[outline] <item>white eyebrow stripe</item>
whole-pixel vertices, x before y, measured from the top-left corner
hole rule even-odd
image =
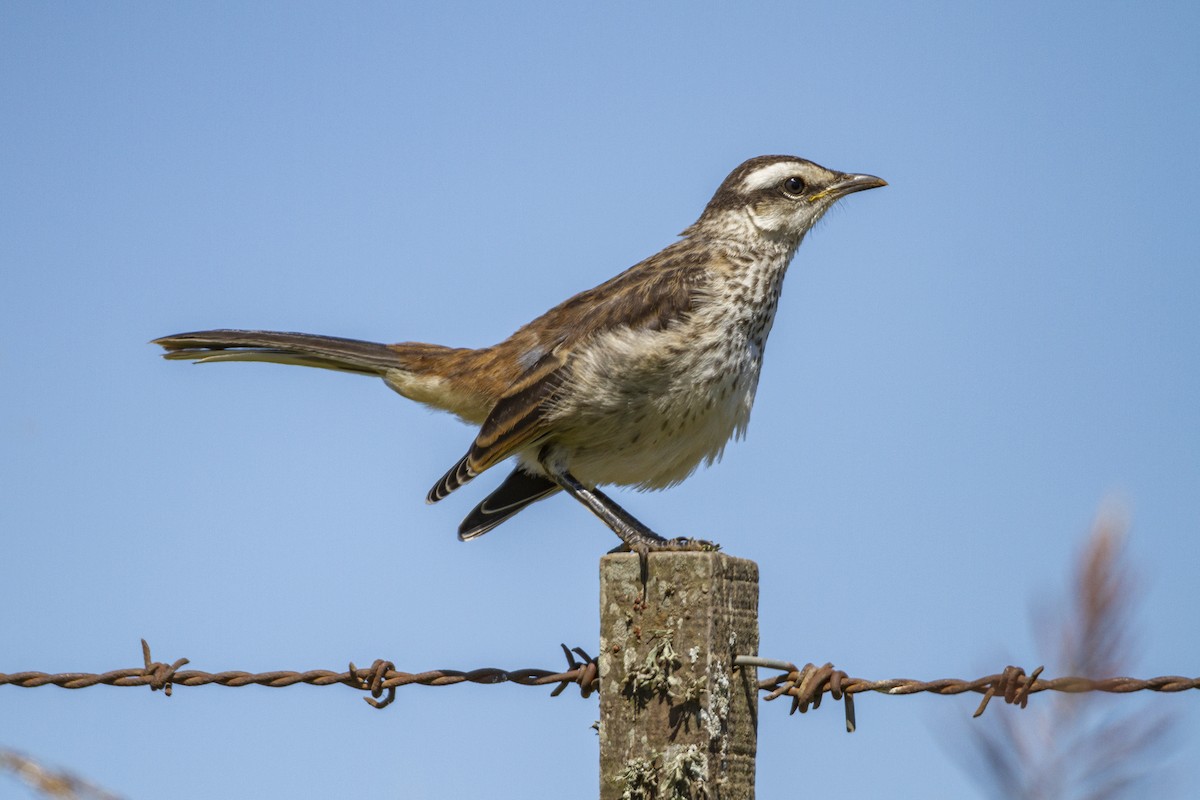
[[[801,165],[795,162],[777,162],[759,168],[752,172],[743,180],[741,190],[746,193],[776,185],[785,178],[796,173]]]

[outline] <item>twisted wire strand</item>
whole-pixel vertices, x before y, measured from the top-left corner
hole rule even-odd
[[[1031,695],[1046,691],[1070,693],[1098,692],[1124,694],[1140,691],[1171,693],[1200,689],[1200,677],[1164,676],[1147,679],[1115,677],[1097,679],[1071,676],[1052,679],[1040,679],[1044,667],[1039,666],[1028,676],[1021,667],[1008,665],[1001,673],[984,676],[973,680],[947,679],[924,681],[903,678],[875,681],[851,677],[827,663],[819,668],[810,662],[801,669],[789,662],[738,655],[734,660],[735,666],[753,666],[783,670],[780,674],[758,681],[758,689],[767,693],[766,702],[786,695],[792,699],[790,713],[804,713],[819,706],[825,693],[845,704],[846,730],[853,733],[855,726],[854,694],[873,692],[897,696],[924,693],[956,695],[968,692],[981,693],[983,697],[973,716],[981,717],[993,697],[1000,696],[1006,703],[1025,708]]]
[[[254,685],[279,688],[302,684],[318,686],[343,685],[370,693],[369,703],[379,709],[391,703],[397,688],[409,685],[443,686],[469,682],[488,685],[508,682],[529,686],[556,685],[551,696],[556,696],[573,683],[579,685],[582,696],[587,698],[598,686],[598,667],[595,659],[580,648],[570,649],[561,644],[567,663],[567,669],[558,671],[533,668],[510,670],[489,667],[466,671],[443,669],[412,673],[396,670],[392,662],[379,659],[370,668],[359,668],[351,661],[346,672],[327,670],[250,672],[228,671],[213,673],[197,670],[182,670],[189,660],[183,657],[170,664],[153,661],[148,644],[142,639],[143,666],[98,673],[49,673],[29,671],[14,673],[0,673],[0,685],[33,688],[50,685],[68,689],[80,689],[100,685],[131,687],[149,686],[154,691],[160,690],[169,696],[174,687],[214,685],[237,687]],[[386,700],[377,699],[386,692]]]
[[[254,685],[279,688],[302,684],[317,686],[342,685],[370,694],[363,699],[375,708],[383,708],[394,701],[396,689],[407,685],[444,686],[466,683],[490,685],[509,683],[527,686],[555,686],[550,696],[557,696],[574,683],[585,698],[599,689],[599,662],[582,649],[561,645],[567,668],[559,671],[534,668],[507,670],[489,667],[465,671],[442,669],[413,673],[397,670],[391,661],[377,659],[371,667],[359,668],[351,661],[346,672],[327,670],[250,672],[240,671],[207,672],[181,669],[189,660],[183,657],[169,664],[152,660],[149,645],[142,640],[143,666],[98,673],[48,673],[31,671],[0,674],[0,685],[31,688],[51,685],[73,690],[100,685],[149,687],[170,695],[174,687],[214,685],[237,687]],[[1024,708],[1031,695],[1046,691],[1071,693],[1098,692],[1124,694],[1141,691],[1172,693],[1200,689],[1200,677],[1163,676],[1146,679],[1115,677],[1095,679],[1080,677],[1040,678],[1042,666],[1027,675],[1021,667],[1009,666],[1002,672],[970,680],[948,679],[925,681],[902,678],[874,681],[852,677],[828,663],[818,667],[810,662],[801,668],[790,662],[744,655],[734,657],[734,667],[755,667],[780,670],[779,674],[758,681],[759,690],[766,693],[765,701],[791,697],[791,714],[819,707],[825,693],[846,706],[847,731],[855,730],[853,696],[867,691],[896,696],[924,693],[951,695],[973,692],[984,695],[974,715],[980,716],[994,696]]]

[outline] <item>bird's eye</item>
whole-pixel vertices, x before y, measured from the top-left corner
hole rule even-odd
[[[803,180],[797,177],[789,177],[782,184],[784,191],[790,195],[797,196],[803,193],[805,189],[805,185]]]

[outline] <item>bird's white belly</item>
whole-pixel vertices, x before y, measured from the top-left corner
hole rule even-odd
[[[571,390],[560,405],[562,428],[553,439],[567,459],[567,468],[583,483],[629,485],[644,489],[664,488],[682,481],[701,463],[719,459],[729,438],[745,433],[761,368],[761,345],[738,335],[726,326],[687,325],[670,332],[624,330],[607,333],[602,346],[589,347],[572,367]]]

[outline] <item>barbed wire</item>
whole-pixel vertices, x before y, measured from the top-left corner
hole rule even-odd
[[[175,686],[218,685],[232,687],[256,685],[279,688],[300,684],[319,686],[342,685],[371,694],[363,699],[375,708],[384,708],[394,702],[396,689],[406,685],[443,686],[465,683],[486,684],[513,683],[526,686],[555,686],[550,696],[559,696],[570,684],[578,685],[582,697],[586,698],[599,689],[599,662],[582,649],[560,645],[567,663],[567,670],[484,668],[466,671],[442,669],[413,673],[396,670],[393,663],[379,658],[368,668],[359,668],[351,661],[344,673],[327,670],[261,672],[227,671],[216,673],[180,669],[190,661],[183,657],[170,664],[153,661],[149,645],[142,639],[143,666],[98,673],[48,673],[38,672],[0,673],[0,684],[28,688],[51,685],[74,690],[100,685],[119,686],[148,686],[169,696]],[[1099,692],[1122,694],[1140,691],[1173,693],[1200,689],[1200,677],[1164,676],[1147,679],[1120,677],[1097,679],[1074,677],[1041,679],[1042,666],[1027,675],[1021,667],[1009,666],[1003,672],[971,680],[951,679],[924,681],[903,678],[875,681],[851,677],[827,663],[819,668],[810,662],[801,668],[790,662],[753,656],[735,656],[733,665],[781,670],[779,675],[757,681],[759,690],[767,693],[766,702],[786,695],[792,698],[790,714],[818,708],[825,693],[845,705],[847,731],[856,728],[853,695],[869,691],[893,696],[926,693],[951,696],[973,691],[984,696],[973,716],[980,717],[994,696],[1024,708],[1030,695],[1046,691],[1070,693]]]
[[[213,684],[232,687],[256,685],[279,688],[300,684],[319,686],[340,685],[369,692],[372,697],[363,699],[374,707],[383,708],[393,702],[396,688],[412,684],[440,686],[462,683],[495,684],[507,682],[531,686],[557,685],[550,696],[556,696],[572,683],[580,685],[582,697],[587,697],[598,687],[598,667],[595,660],[580,648],[569,649],[561,645],[567,661],[567,671],[557,671],[531,668],[512,670],[484,668],[469,671],[435,670],[418,673],[409,673],[396,670],[392,662],[378,659],[368,668],[359,668],[351,661],[346,672],[325,670],[261,672],[227,671],[216,673],[179,669],[190,661],[184,657],[170,664],[153,661],[148,643],[142,639],[143,666],[100,673],[67,673],[51,674],[39,672],[0,673],[0,684],[28,688],[52,685],[70,689],[80,689],[99,685],[122,686],[146,686],[170,696],[174,686],[199,686]]]
[[[873,692],[891,695],[906,695],[924,692],[941,695],[954,695],[970,692],[981,693],[983,697],[973,716],[981,716],[994,696],[1002,697],[1006,703],[1025,708],[1030,695],[1046,691],[1069,693],[1099,692],[1121,694],[1142,691],[1171,693],[1200,689],[1200,677],[1164,676],[1147,679],[1120,677],[1097,679],[1078,677],[1039,679],[1044,667],[1040,666],[1027,676],[1021,667],[1007,666],[1002,672],[972,680],[950,679],[923,681],[904,678],[874,681],[851,677],[827,663],[819,668],[810,662],[800,669],[793,663],[748,656],[736,656],[733,663],[738,666],[752,666],[783,670],[781,674],[758,682],[759,690],[769,692],[764,699],[769,702],[787,694],[792,700],[790,713],[804,713],[819,706],[825,693],[845,703],[846,729],[852,733],[856,726],[853,696],[858,693]]]

